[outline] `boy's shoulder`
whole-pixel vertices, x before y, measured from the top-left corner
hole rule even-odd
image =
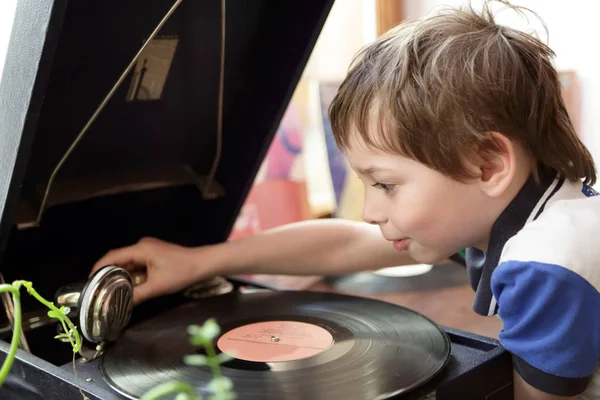
[[[564,396],[572,396],[585,393],[594,398],[600,398],[600,387],[594,383],[600,376],[600,263],[600,197],[590,188],[577,182],[573,183],[565,182],[562,186],[543,207],[540,213],[534,210],[536,217],[527,222],[520,231],[506,242],[491,280],[491,288],[498,307],[498,314],[503,321],[504,329],[499,335],[500,342],[513,356],[513,365],[522,378],[541,391]]]
[[[600,195],[592,188],[584,184],[565,182],[564,187],[546,203],[543,212],[534,220],[528,223],[514,236],[506,242],[501,255],[499,264],[524,262],[530,265],[537,265],[547,272],[551,271],[563,275],[569,271],[584,279],[600,291],[600,269],[597,264],[600,259]]]

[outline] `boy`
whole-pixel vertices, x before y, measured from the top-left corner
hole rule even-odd
[[[331,220],[312,221],[290,225],[232,242],[197,248],[184,248],[149,238],[133,246],[111,251],[97,263],[93,270],[108,264],[146,266],[148,281],[135,289],[135,303],[180,289],[192,282],[215,275],[247,273],[304,274],[339,274],[404,264],[440,262],[467,247],[467,269],[475,290],[474,310],[481,315],[499,315],[505,326],[499,337],[503,346],[513,355],[516,399],[600,399],[600,266],[600,248],[596,242],[600,229],[600,198],[590,186],[597,178],[592,158],[575,133],[562,100],[560,82],[551,63],[552,50],[529,35],[496,24],[488,5],[480,12],[456,9],[398,27],[366,48],[358,55],[329,110],[336,141],[365,185],[363,217],[368,224]]]

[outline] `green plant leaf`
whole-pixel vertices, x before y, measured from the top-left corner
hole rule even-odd
[[[58,335],[57,335],[53,338],[56,339],[60,339],[65,338],[69,339],[70,337],[71,336],[65,333],[63,333]]]
[[[49,310],[47,313],[47,315],[51,318],[60,319],[61,316],[54,310]]]
[[[156,400],[161,399],[170,394],[175,393],[185,394],[189,397],[185,397],[185,399],[193,400],[197,400],[198,398],[192,388],[189,384],[177,381],[167,381],[156,386],[145,392],[139,400]],[[180,399],[177,396],[176,399]]]
[[[195,354],[191,354],[193,355],[185,355],[184,358],[184,363],[188,365],[200,366],[205,365],[209,365],[209,358],[203,355]]]
[[[217,376],[219,377],[215,377],[209,382],[208,387],[211,391],[216,393],[221,392],[225,392],[229,391],[233,388],[233,384],[231,380],[227,377],[221,376]]]
[[[216,322],[216,320],[212,318],[211,318],[207,320],[202,328],[203,332],[203,335],[205,339],[210,340],[214,339],[220,332],[220,328]]]
[[[195,325],[189,325],[187,328],[187,332],[191,335],[195,336],[199,335],[203,335],[203,330],[201,326]]]
[[[219,364],[222,364],[231,360],[234,358],[234,354],[231,354],[221,353],[216,356],[218,361],[219,361]],[[232,351],[231,353],[233,353]]]
[[[190,338],[190,343],[195,346],[204,346],[211,341],[206,339],[201,335],[195,335]]]
[[[232,400],[236,399],[236,395],[235,392],[218,392],[213,394],[208,397],[209,400]]]

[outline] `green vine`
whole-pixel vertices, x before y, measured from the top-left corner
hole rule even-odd
[[[67,315],[70,311],[68,307],[57,308],[53,303],[46,300],[33,289],[31,282],[20,280],[9,284],[0,284],[0,292],[10,292],[12,296],[14,307],[13,333],[8,354],[0,370],[0,386],[2,386],[12,367],[20,341],[22,326],[22,317],[20,289],[23,285],[29,294],[49,309],[48,316],[58,320],[63,328],[63,332],[54,338],[64,341],[68,340],[73,349],[74,355],[81,349],[82,342],[79,332]],[[188,326],[188,332],[191,336],[190,343],[195,346],[205,347],[206,355],[195,354],[184,356],[184,362],[189,365],[199,366],[208,365],[213,373],[213,378],[208,385],[208,389],[212,394],[206,399],[215,400],[231,400],[236,398],[231,380],[222,376],[220,365],[232,358],[224,353],[217,355],[213,345],[213,340],[220,332],[220,328],[214,319],[208,319],[203,326],[194,325]],[[177,394],[175,400],[203,400],[202,396],[198,395],[191,386],[183,382],[171,381],[157,386],[144,394],[140,400],[156,400],[170,394]],[[79,388],[84,400],[88,399]]]
[[[0,386],[3,384],[13,364],[20,340],[22,320],[21,312],[20,289],[23,285],[27,290],[27,292],[49,309],[48,316],[59,320],[63,328],[63,333],[54,337],[57,339],[68,339],[75,354],[81,349],[81,339],[78,331],[67,315],[70,310],[66,307],[57,308],[54,304],[46,300],[33,289],[31,282],[19,280],[21,281],[16,281],[11,284],[0,284],[0,292],[11,292],[14,305],[14,324],[13,333],[8,354],[0,370]]]
[[[184,356],[184,362],[188,365],[200,366],[209,365],[214,376],[207,386],[212,395],[207,399],[214,400],[231,400],[236,398],[235,393],[232,391],[233,385],[230,379],[222,375],[220,365],[225,362],[231,360],[232,357],[224,353],[217,355],[213,345],[213,339],[220,333],[220,329],[215,320],[211,318],[206,321],[203,326],[194,325],[188,326],[188,333],[191,335],[190,342],[193,346],[205,347],[206,355],[195,354]],[[145,393],[140,400],[156,400],[168,394],[179,393],[175,400],[200,400],[203,398],[196,394],[190,385],[182,382],[172,381],[160,385]]]

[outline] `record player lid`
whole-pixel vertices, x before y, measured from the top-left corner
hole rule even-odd
[[[96,232],[109,232],[122,236],[109,245],[146,235],[159,235],[167,240],[179,235],[180,241],[223,241],[233,224],[323,26],[333,0],[278,1],[256,0],[108,0],[98,1],[40,0],[18,0],[0,83],[0,157],[3,167],[0,176],[0,201],[2,241],[11,227],[52,229],[59,223],[64,231],[92,224]],[[87,123],[89,128],[57,171],[59,164]],[[55,179],[48,190],[49,179],[56,170]],[[210,179],[215,164],[214,180]]]

